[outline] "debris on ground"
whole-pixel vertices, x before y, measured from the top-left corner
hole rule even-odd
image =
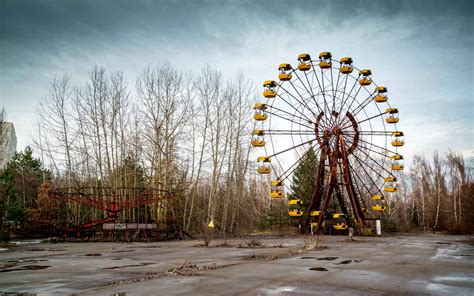
[[[187,261],[182,264],[177,265],[173,268],[169,269],[166,275],[170,276],[185,275],[192,275],[194,272],[199,271],[214,270],[218,269],[218,266],[214,263],[210,265],[206,265],[200,266],[196,264]]]
[[[241,241],[238,246],[240,248],[250,248],[263,247],[265,246],[262,241],[252,238],[248,239],[244,239],[242,243]]]

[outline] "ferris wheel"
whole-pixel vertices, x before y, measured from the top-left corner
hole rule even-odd
[[[397,150],[404,145],[403,133],[397,129],[399,109],[391,107],[387,87],[377,85],[372,79],[372,72],[368,69],[357,69],[349,56],[336,61],[329,52],[321,52],[318,59],[312,59],[308,53],[299,54],[297,68],[285,63],[278,66],[278,80],[268,80],[263,83],[263,101],[254,105],[254,116],[255,124],[251,145],[263,153],[257,159],[258,165],[257,172],[261,174],[272,174],[270,198],[279,199],[289,197],[289,216],[298,219],[303,226],[319,229],[325,226],[325,221],[330,219],[337,222],[328,221],[333,229],[343,230],[349,227],[361,228],[370,220],[376,219],[387,207],[386,202],[388,195],[397,192],[397,172],[403,170],[403,157]],[[314,182],[309,201],[303,202],[290,188],[293,174],[309,152],[315,153],[317,159],[313,174]]]

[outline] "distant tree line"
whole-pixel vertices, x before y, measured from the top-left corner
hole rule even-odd
[[[52,80],[49,94],[41,100],[34,144],[36,159],[30,147],[19,153],[0,173],[0,211],[3,234],[10,229],[22,229],[26,232],[52,232],[67,225],[76,225],[105,216],[103,211],[80,205],[48,200],[47,195],[50,186],[68,191],[107,187],[115,188],[144,187],[168,190],[176,193],[173,201],[162,201],[136,209],[126,210],[120,213],[121,219],[146,222],[155,221],[164,227],[171,224],[189,232],[201,231],[203,225],[213,221],[219,232],[237,234],[271,227],[291,224],[285,202],[272,201],[268,195],[270,179],[256,174],[249,143],[253,126],[251,105],[257,100],[256,91],[242,73],[226,81],[220,73],[206,66],[197,76],[178,71],[168,64],[145,68],[134,83],[127,83],[122,72],[109,72],[97,66],[91,69],[84,84],[73,84],[71,76],[67,74]],[[422,156],[415,157],[409,171],[399,178],[399,192],[390,197],[387,210],[382,214],[387,231],[447,231],[463,233],[472,231],[474,207],[473,182],[462,157],[451,151],[442,157],[436,153],[431,161]],[[305,201],[309,201],[318,155],[309,154],[296,170],[291,183],[291,189]],[[95,190],[96,198],[102,198],[100,190]]]
[[[90,72],[87,81],[81,85],[72,83],[72,77],[67,74],[52,81],[49,94],[40,102],[35,147],[42,170],[47,169],[43,179],[48,181],[55,187],[71,192],[87,188],[99,188],[144,187],[167,190],[176,193],[172,201],[161,201],[145,207],[123,211],[119,217],[131,221],[155,221],[164,226],[174,223],[188,232],[199,231],[204,223],[214,222],[219,231],[226,233],[238,233],[254,229],[264,215],[268,204],[266,181],[256,177],[256,173],[249,173],[254,161],[249,161],[249,142],[252,128],[251,107],[257,93],[242,73],[229,80],[224,80],[219,72],[207,67],[196,76],[178,71],[166,63],[156,67],[146,67],[131,87],[121,72],[107,72],[104,68],[94,67]],[[103,217],[105,213],[90,207],[67,203],[58,203],[56,218],[61,218],[63,224],[75,225]],[[36,191],[34,199],[15,199],[25,212],[38,208]],[[14,204],[6,197],[9,208]],[[13,167],[4,171],[9,173]],[[101,198],[99,190],[96,197]]]

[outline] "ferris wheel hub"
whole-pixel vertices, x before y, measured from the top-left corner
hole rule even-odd
[[[341,134],[342,134],[342,130],[339,126],[335,126],[332,130],[332,134],[335,136],[337,136]]]

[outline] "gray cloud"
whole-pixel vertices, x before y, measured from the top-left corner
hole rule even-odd
[[[48,92],[49,83],[56,74],[68,72],[79,82],[84,80],[89,69],[96,63],[111,70],[123,69],[132,83],[143,67],[167,59],[180,69],[197,71],[206,63],[230,76],[241,68],[258,87],[261,80],[274,77],[276,72],[275,66],[284,61],[294,62],[297,54],[308,51],[316,56],[319,51],[331,50],[336,57],[351,55],[357,66],[373,68],[375,80],[380,84],[387,83],[394,96],[393,100],[403,113],[401,125],[407,132],[407,140],[412,140],[411,151],[418,152],[436,147],[444,150],[441,143],[448,142],[453,149],[464,150],[473,148],[473,66],[472,59],[474,30],[472,21],[473,1],[210,1],[76,1],[0,1],[0,99],[7,109],[9,117],[17,126],[20,146],[29,143],[37,100]]]

